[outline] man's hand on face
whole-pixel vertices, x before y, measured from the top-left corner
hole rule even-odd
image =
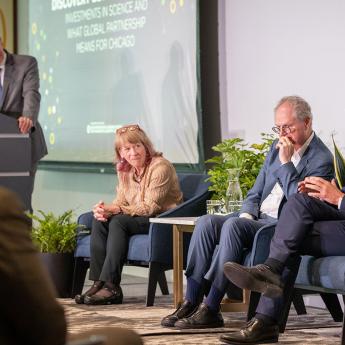
[[[282,165],[291,161],[291,158],[294,152],[294,148],[293,144],[288,137],[284,136],[281,136],[276,146],[277,149],[279,149],[279,158],[281,162]]]
[[[24,116],[22,116],[18,118],[18,123],[19,129],[22,134],[27,134],[30,130],[32,128],[33,124],[32,120],[28,117]]]
[[[308,190],[307,194],[312,197],[325,201],[331,204],[338,205],[339,199],[345,195],[337,187],[334,179],[330,182],[322,178],[318,177],[306,177],[304,181],[304,187]]]

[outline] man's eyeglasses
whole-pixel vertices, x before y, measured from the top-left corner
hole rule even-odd
[[[276,126],[272,127],[273,132],[275,132],[277,134],[283,133],[285,134],[289,134],[295,130],[294,126],[284,125],[282,126]]]
[[[119,128],[116,130],[116,134],[122,134],[128,131],[142,130],[141,129],[139,126],[140,125],[134,124],[136,125],[130,125]]]

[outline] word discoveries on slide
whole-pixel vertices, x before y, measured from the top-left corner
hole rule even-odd
[[[136,32],[143,29],[147,21],[146,13],[149,7],[149,0],[135,0],[119,2],[115,4],[105,0],[51,0],[51,11],[60,11],[64,10],[64,19],[66,26],[66,35],[67,39],[75,41],[75,51],[79,54],[123,48],[135,47],[136,42]]]

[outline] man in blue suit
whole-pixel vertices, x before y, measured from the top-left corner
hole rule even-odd
[[[183,329],[190,328],[222,327],[224,323],[220,310],[220,303],[228,287],[229,283],[223,272],[224,263],[228,261],[242,263],[244,250],[251,248],[256,232],[264,225],[276,222],[280,208],[290,196],[297,192],[299,182],[307,176],[319,176],[329,180],[334,176],[332,154],[312,130],[312,114],[309,104],[299,96],[289,96],[281,99],[275,108],[275,125],[272,130],[280,136],[274,141],[253,187],[248,194],[239,213],[226,216],[207,215],[200,218],[197,223],[190,244],[186,271],[187,281],[187,289],[185,299],[181,306],[173,313],[162,319],[161,324],[167,327],[175,327]],[[206,281],[212,284],[204,302],[201,303],[205,290]],[[214,252],[217,245],[219,250]]]
[[[239,287],[262,293],[254,318],[240,331],[220,336],[222,341],[232,344],[256,344],[261,341],[278,342],[279,332],[278,324],[284,300],[281,296],[283,291],[283,282],[287,283],[291,279],[286,273],[286,267],[288,260],[292,261],[298,254],[311,255],[316,257],[329,256],[341,256],[345,255],[344,243],[345,239],[345,188],[339,191],[334,181],[330,182],[318,177],[307,177],[300,187],[302,193],[291,196],[283,208],[271,242],[269,256],[265,263],[252,267],[245,267],[233,262],[229,262],[224,265],[224,271],[227,277]]]

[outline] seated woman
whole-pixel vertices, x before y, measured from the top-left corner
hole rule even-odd
[[[180,190],[177,176],[173,165],[154,149],[150,140],[142,129],[137,125],[128,125],[116,130],[115,151],[119,183],[115,200],[110,204],[105,204],[102,200],[93,207],[94,219],[91,234],[91,257],[89,278],[95,282],[84,294],[75,296],[75,301],[79,304],[84,303],[89,305],[110,304],[122,304],[123,296],[120,285],[122,269],[127,257],[128,244],[130,236],[137,234],[146,234],[149,230],[149,217],[153,217],[174,207],[182,201],[182,194]]]

